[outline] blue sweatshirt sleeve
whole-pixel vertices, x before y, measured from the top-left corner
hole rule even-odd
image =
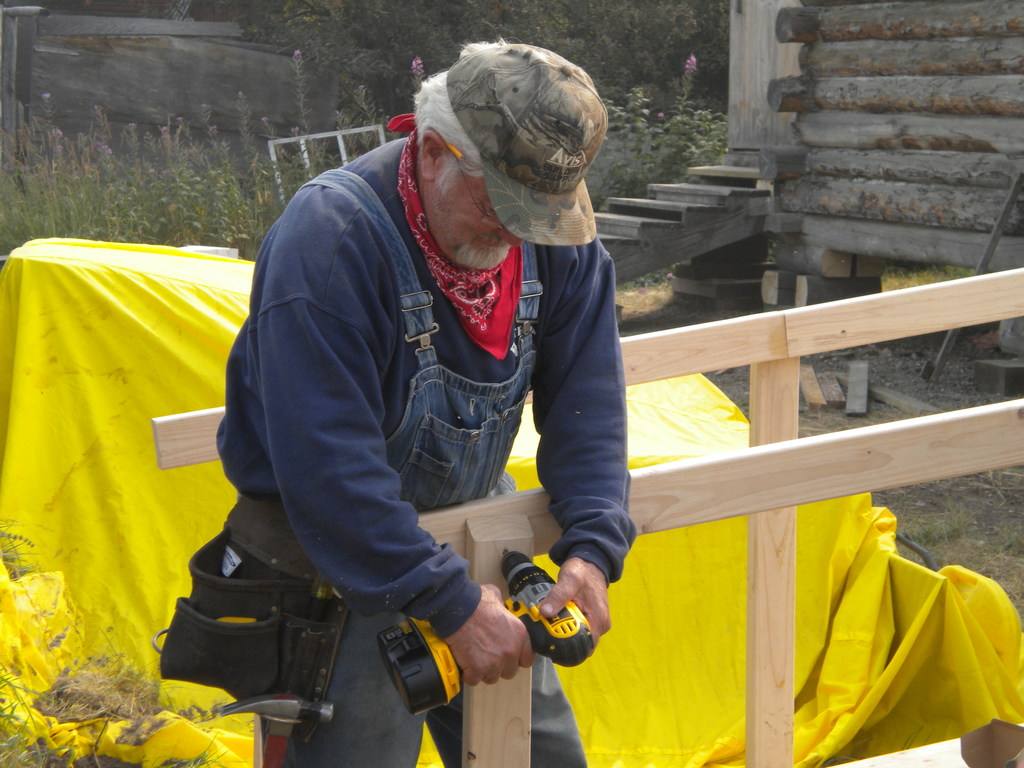
[[[335,195],[318,188],[302,192],[271,232],[257,264],[252,313],[236,344],[245,345],[229,362],[228,414],[221,441],[238,442],[232,426],[232,403],[248,412],[244,419],[259,421],[257,434],[273,476],[266,483],[282,498],[295,534],[310,559],[358,613],[397,610],[431,622],[442,637],[452,633],[473,613],[480,599],[480,587],[468,577],[468,564],[447,545],[441,546],[418,525],[417,510],[400,498],[400,477],[387,463],[382,389],[395,343],[393,311],[397,293],[379,243],[359,212],[341,210]],[[245,493],[245,469],[239,468],[237,486]],[[229,480],[237,461],[224,457]]]
[[[564,532],[549,553],[557,564],[575,555],[600,567],[611,582],[621,578],[624,559],[636,536],[636,528],[627,512],[629,488],[627,457],[625,384],[615,310],[615,283],[613,262],[597,240],[590,245],[574,249],[550,249],[541,277],[545,285],[538,367],[534,375],[534,419],[540,438],[537,459],[539,478],[551,498],[550,510]]]

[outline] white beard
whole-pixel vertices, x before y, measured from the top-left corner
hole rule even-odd
[[[463,244],[457,248],[452,261],[460,266],[473,269],[484,270],[495,267],[502,263],[508,255],[509,246],[503,243],[496,246],[479,245],[471,242]]]
[[[510,248],[505,242],[498,242],[495,246],[469,241],[456,246],[453,254],[445,254],[453,263],[461,267],[482,270],[493,268],[503,262],[507,256]],[[450,197],[458,185],[462,183],[461,172],[454,157],[447,162],[436,183],[436,193],[439,197],[438,209],[442,217],[450,210]]]

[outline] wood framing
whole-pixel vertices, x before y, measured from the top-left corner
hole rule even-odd
[[[622,341],[629,384],[747,364],[751,369],[751,448],[633,470],[629,512],[643,535],[738,516],[748,516],[747,764],[761,766],[793,765],[795,505],[1024,464],[1024,399],[797,439],[797,407],[801,356],[1024,315],[1024,269],[904,290],[634,337]],[[470,560],[478,578],[495,580],[496,551],[511,542],[534,551],[546,551],[560,535],[541,489],[429,511],[419,517],[423,528]],[[511,700],[474,690],[467,703],[466,737],[473,753],[464,755],[464,765],[521,765],[528,748],[528,675],[508,690]],[[219,408],[153,420],[160,466],[176,466],[217,457],[212,444]],[[912,764],[879,758],[871,766]]]

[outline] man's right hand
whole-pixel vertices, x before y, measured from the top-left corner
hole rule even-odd
[[[482,681],[488,684],[496,683],[501,678],[512,679],[521,667],[527,668],[533,665],[534,655],[525,626],[506,608],[498,588],[492,585],[482,585],[482,593],[479,605],[467,621],[453,634],[443,639],[449,646],[462,672],[462,682],[467,685],[476,685]]]

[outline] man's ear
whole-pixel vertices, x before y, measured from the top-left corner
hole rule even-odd
[[[447,159],[447,155],[450,151],[439,133],[433,130],[427,130],[422,135],[422,142],[418,156],[418,170],[421,181],[432,182],[436,181]]]

